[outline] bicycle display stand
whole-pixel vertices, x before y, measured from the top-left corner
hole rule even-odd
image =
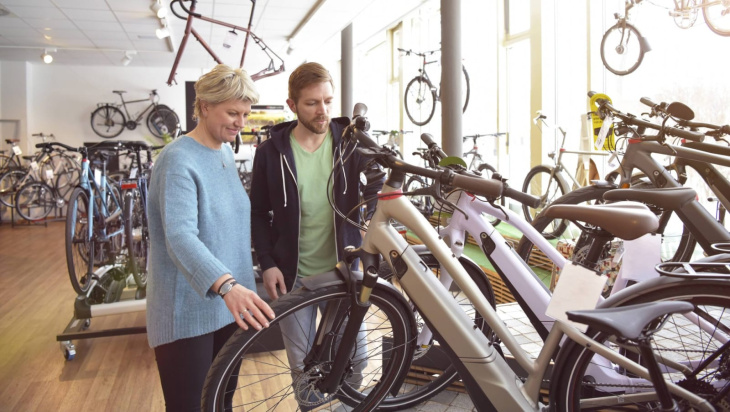
[[[76,340],[118,336],[145,333],[147,332],[146,326],[127,327],[96,330],[89,330],[92,318],[98,318],[107,316],[146,311],[146,299],[135,299],[136,287],[124,288],[118,301],[111,303],[90,304],[88,294],[76,298],[74,304],[74,314],[68,324],[62,332],[56,336],[65,359],[69,361],[74,359],[76,354],[76,347],[71,341]],[[269,350],[284,349],[283,339],[280,334],[272,334],[267,346]],[[106,265],[96,270],[95,277],[100,279],[106,273],[118,267],[114,265]],[[257,292],[266,302],[271,303],[262,282],[257,279]],[[276,324],[275,329],[280,328]]]
[[[122,292],[121,298],[117,302],[109,303],[89,304],[89,296],[78,296],[74,303],[74,315],[64,330],[55,337],[60,344],[60,348],[66,360],[73,360],[76,354],[75,345],[70,341],[75,340],[126,335],[133,334],[146,333],[146,326],[105,329],[94,331],[89,330],[92,318],[146,311],[146,299],[134,299],[135,290],[126,288]],[[100,278],[109,271],[115,269],[115,265],[105,265],[95,271],[96,278]]]

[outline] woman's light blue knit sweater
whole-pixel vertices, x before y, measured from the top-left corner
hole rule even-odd
[[[243,287],[256,290],[252,266],[250,239],[250,203],[237,174],[232,149],[225,144],[220,151],[207,148],[188,136],[184,136],[167,145],[156,161],[151,178],[148,205],[150,241],[149,272],[147,290],[147,333],[150,346],[154,347],[181,339],[202,335],[219,329],[233,322],[233,317],[222,299],[210,288],[220,276],[230,272]]]

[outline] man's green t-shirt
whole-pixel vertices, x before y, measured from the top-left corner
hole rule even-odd
[[[332,169],[333,159],[332,149],[333,139],[329,130],[321,146],[312,153],[308,152],[301,147],[292,134],[290,136],[297,176],[297,184],[300,201],[300,227],[298,275],[304,277],[319,274],[333,269],[337,262],[336,246],[333,211],[328,201],[327,192],[332,190],[327,184]]]

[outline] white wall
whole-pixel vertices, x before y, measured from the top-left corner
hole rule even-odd
[[[125,101],[146,98],[150,90],[157,89],[161,102],[176,110],[183,124],[188,109],[185,105],[185,81],[196,81],[207,70],[193,69],[179,69],[176,78],[178,84],[168,87],[166,81],[169,74],[169,67],[155,68],[46,65],[3,61],[0,65],[0,119],[21,119],[21,147],[26,154],[34,151],[35,139],[30,136],[35,133],[53,133],[58,141],[79,147],[83,142],[104,140],[93,132],[90,125],[90,115],[100,102],[119,102],[118,96],[111,90],[126,90]],[[285,104],[288,73],[260,80],[257,84],[261,97],[260,104]],[[115,139],[157,141],[146,128],[146,116],[134,131],[126,130]],[[12,137],[13,126],[4,124],[1,135],[3,139]],[[127,106],[131,111],[144,109],[144,102]]]

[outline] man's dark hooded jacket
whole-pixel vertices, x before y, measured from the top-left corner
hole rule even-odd
[[[270,131],[270,138],[259,145],[254,158],[251,192],[251,208],[252,242],[262,271],[276,266],[282,271],[287,289],[291,290],[296,279],[299,254],[300,206],[296,181],[297,173],[290,141],[290,135],[298,121],[292,121],[274,126]],[[339,210],[345,215],[360,202],[361,173],[373,167],[367,158],[359,156],[356,150],[347,160],[343,167],[339,162],[343,130],[349,123],[349,119],[344,117],[331,119],[330,126],[333,138],[333,158],[337,169],[334,178],[334,189],[333,198]],[[348,223],[338,214],[333,211],[337,241],[337,256],[340,261],[342,250],[347,246],[360,246],[362,241],[359,229]],[[372,199],[383,186],[383,173],[366,173],[370,180],[362,189],[364,199]],[[324,181],[322,185],[322,196],[326,196],[325,188],[328,182]],[[358,219],[360,213],[352,213],[350,219]],[[346,151],[345,157],[352,151],[352,144]],[[368,217],[374,212],[368,207]],[[367,206],[374,206],[374,201]]]

